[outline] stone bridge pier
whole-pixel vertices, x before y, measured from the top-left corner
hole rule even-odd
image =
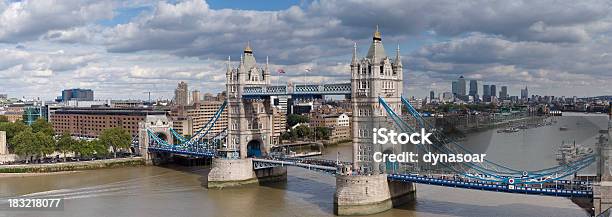
[[[336,178],[336,192],[334,196],[334,214],[339,215],[367,215],[382,212],[401,205],[414,201],[416,197],[416,191],[415,184],[388,180],[386,174],[381,174],[377,175],[338,175]]]

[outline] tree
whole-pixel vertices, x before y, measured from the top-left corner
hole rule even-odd
[[[36,149],[40,158],[44,158],[45,156],[54,152],[56,148],[56,142],[52,136],[45,133],[41,131],[42,132],[39,132],[35,133],[35,143]]]
[[[94,141],[81,140],[74,144],[77,146],[73,148],[73,151],[78,154],[80,158],[88,157],[92,157],[95,153],[95,150],[94,145],[96,145],[91,143]]]
[[[0,122],[9,122],[8,117],[4,115],[0,115]]]
[[[114,128],[106,129],[100,134],[99,139],[100,141],[105,147],[113,149],[114,157],[116,157],[116,153],[118,149],[120,149],[129,148],[131,143],[131,137],[129,133],[124,129],[120,127],[116,127]]]
[[[15,143],[11,143],[12,138],[16,136],[19,133],[29,128],[28,126],[21,122],[17,122],[13,123],[9,122],[0,122],[0,131],[5,131],[6,133],[6,138],[9,144],[9,150],[13,152],[13,147]]]
[[[61,135],[57,142],[56,149],[58,151],[62,153],[63,153],[64,157],[63,156],[64,163],[66,160],[66,153],[69,152],[73,151],[73,149],[79,145],[77,140],[73,139],[70,135],[69,133],[65,133]]]
[[[34,133],[42,132],[43,133],[47,135],[52,136],[55,134],[52,124],[48,122],[44,119],[42,118],[38,118],[31,126]]]
[[[306,116],[294,114],[291,114],[287,116],[287,127],[291,127],[297,125],[295,124],[303,123],[307,123],[309,122],[309,118]]]
[[[312,133],[312,129],[304,125],[300,125],[292,130],[293,132],[294,130],[297,137],[297,138],[302,139],[309,138]]]
[[[330,138],[331,134],[331,129],[326,127],[316,127],[315,130],[315,134],[316,138],[314,139],[324,139],[326,140]]]
[[[35,141],[35,134],[29,129],[28,129],[18,133],[18,134],[11,139],[11,143],[14,144],[14,153],[26,159],[26,162],[30,162],[27,160],[39,151],[34,147],[36,146]]]

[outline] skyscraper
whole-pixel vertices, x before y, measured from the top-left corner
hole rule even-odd
[[[501,89],[499,97],[502,100],[504,100],[508,98],[508,90],[507,86],[502,86]]]
[[[521,99],[525,100],[529,98],[528,89],[526,85],[525,88],[526,89],[521,89]]]
[[[490,90],[491,88],[490,92],[490,95],[493,96],[497,96],[497,92],[496,85],[490,85]]]
[[[175,91],[174,101],[175,105],[179,105],[186,106],[188,105],[188,86],[186,82],[181,81]]]
[[[488,102],[490,101],[491,92],[490,92],[491,90],[489,85],[483,85],[483,101]]]
[[[475,99],[478,94],[478,85],[476,80],[470,80],[470,85],[469,83],[470,88],[469,91],[469,95],[474,97]]]
[[[452,81],[452,94],[455,96],[457,96],[459,92],[458,81]]]
[[[433,100],[435,96],[435,94],[433,90],[431,91],[430,92],[430,101],[434,101]]]
[[[462,97],[465,96],[466,96],[466,82],[464,77],[462,76],[460,76],[458,80],[458,95]]]

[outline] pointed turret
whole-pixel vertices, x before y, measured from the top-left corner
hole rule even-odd
[[[357,46],[356,42],[354,42],[354,46],[353,49],[354,47],[353,51],[352,60],[351,64],[354,65],[358,64],[357,63]]]
[[[247,41],[247,44],[244,50],[245,55],[247,53],[252,53],[253,51],[250,45],[250,41]]]
[[[256,66],[256,62],[255,58],[253,54],[253,50],[251,47],[250,41],[247,41],[247,43],[244,50],[244,58],[242,62],[243,62],[245,68],[248,70]]]
[[[382,37],[377,24],[376,29],[376,30],[373,35],[373,40],[366,57],[374,62],[377,62],[387,57],[384,47],[382,43]]]
[[[402,67],[403,66],[402,64],[400,52],[400,46],[398,43],[396,51],[395,65],[398,67]]]
[[[373,36],[373,40],[376,41],[381,41],[382,39],[381,32],[379,31],[379,27],[380,26],[376,25],[376,30]]]
[[[229,76],[231,73],[231,58],[232,57],[228,56],[226,66],[226,74]]]

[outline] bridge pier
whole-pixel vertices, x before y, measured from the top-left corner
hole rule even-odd
[[[230,159],[214,158],[212,161],[211,169],[208,175],[207,188],[218,188],[235,187],[244,185],[265,183],[270,182],[286,181],[287,177],[287,172],[286,167],[276,167],[254,170],[253,166],[253,162],[251,158],[241,159]]]
[[[334,213],[337,215],[367,215],[382,212],[415,200],[416,198],[416,187],[414,183],[410,183],[388,180],[386,174],[378,175],[336,175],[336,192],[334,196]]]

